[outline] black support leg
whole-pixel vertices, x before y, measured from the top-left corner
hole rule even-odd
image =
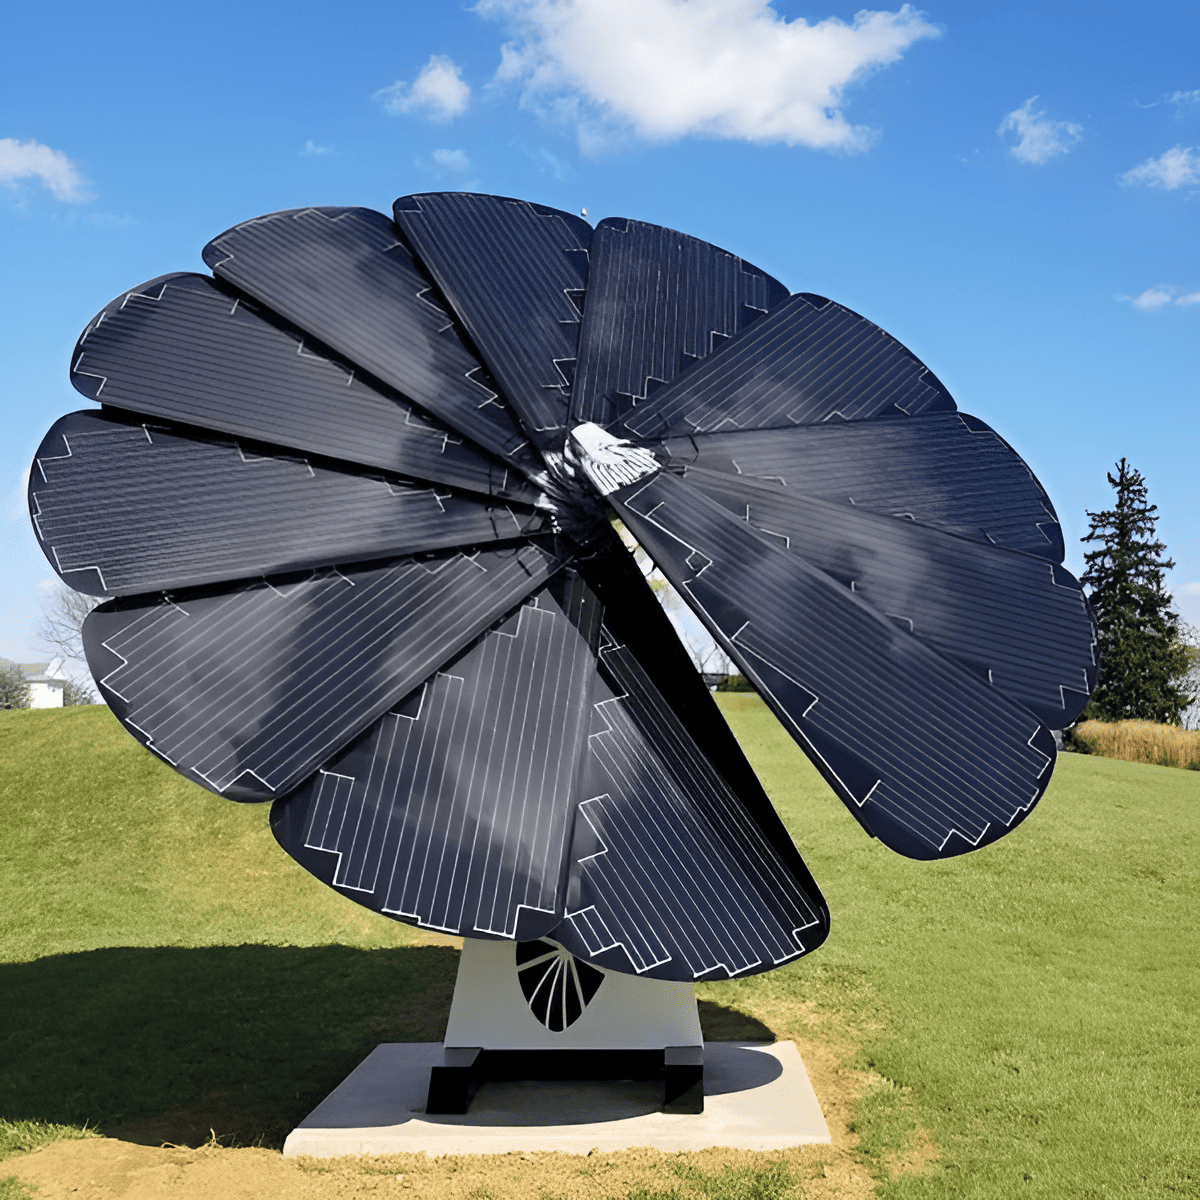
[[[704,1111],[703,1045],[667,1047],[664,1052],[664,1112],[675,1114],[698,1114]]]
[[[463,1114],[467,1111],[471,1096],[471,1088],[476,1076],[476,1067],[482,1051],[479,1047],[443,1047],[443,1062],[431,1068],[426,1110],[430,1114]]]

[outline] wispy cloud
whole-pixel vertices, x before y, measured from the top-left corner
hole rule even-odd
[[[1040,166],[1057,155],[1067,153],[1082,137],[1082,126],[1074,123],[1050,120],[1044,111],[1035,112],[1033,106],[1038,98],[1035,94],[1005,117],[996,131],[1000,137],[1013,132],[1018,140],[1009,146],[1010,153],[1020,162]]]
[[[1176,91],[1165,100],[1176,108],[1176,120],[1182,120],[1187,115],[1200,109],[1200,89],[1188,91]]]
[[[585,151],[625,137],[668,143],[689,136],[793,145],[847,152],[866,150],[875,136],[868,127],[850,124],[841,111],[845,90],[875,70],[895,62],[919,39],[939,36],[941,31],[907,3],[897,12],[859,12],[849,23],[833,17],[811,24],[801,18],[786,21],[767,0],[482,0],[475,11],[503,21],[514,38],[504,46],[494,84],[521,86],[522,105],[574,126]]]
[[[310,139],[306,142],[300,153],[305,156],[322,156],[330,154],[334,152],[333,145],[317,143]]]
[[[471,92],[470,86],[461,79],[461,70],[448,56],[433,54],[413,82],[398,81],[374,94],[390,115],[420,113],[436,121],[448,121],[465,112],[469,104]]]
[[[0,138],[0,182],[11,187],[23,179],[35,180],[47,188],[55,199],[70,203],[85,203],[94,198],[87,190],[86,182],[79,170],[66,154],[33,140],[23,142],[13,138]]]
[[[470,160],[462,149],[435,149],[432,154],[433,160],[445,171],[455,173],[464,173],[470,169]]]
[[[471,163],[468,155],[461,149],[440,148],[433,150],[428,159],[415,159],[413,165],[432,174],[439,180],[448,179],[454,180],[456,186],[471,191],[478,183],[477,179],[467,177],[471,169]]]
[[[1196,154],[1196,148],[1176,146],[1157,158],[1151,158],[1144,163],[1129,170],[1119,177],[1119,182],[1126,185],[1139,184],[1173,190],[1186,185],[1200,183],[1200,154]]]
[[[574,169],[544,146],[532,147],[515,138],[510,145],[527,158],[536,168],[540,174],[549,175],[560,182],[575,178]]]
[[[1131,302],[1136,309],[1145,312],[1153,312],[1170,305],[1189,307],[1200,303],[1200,292],[1186,292],[1182,287],[1160,283],[1149,288],[1136,297],[1118,296],[1118,300]]]

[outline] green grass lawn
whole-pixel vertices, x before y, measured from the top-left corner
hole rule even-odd
[[[1197,911],[1200,906],[1200,774],[1095,757],[1064,755],[1043,803],[1013,835],[975,855],[941,863],[909,863],[864,836],[756,697],[731,693],[721,703],[830,902],[834,927],[826,946],[797,964],[753,979],[701,987],[708,1022],[736,1031],[729,1009],[744,1014],[744,1029],[787,1033],[814,1010],[882,1081],[861,1102],[855,1123],[885,1196],[1112,1197],[1200,1195],[1200,1085]],[[363,910],[316,882],[275,846],[262,807],[231,805],[187,783],[128,739],[104,707],[1,713],[0,1002],[0,1154],[38,1139],[33,1120],[153,1138],[157,1122],[220,1112],[225,1136],[273,1144],[378,1041],[440,1038],[456,966],[457,952]],[[928,1175],[887,1178],[886,1155],[917,1125],[929,1131],[941,1155]]]

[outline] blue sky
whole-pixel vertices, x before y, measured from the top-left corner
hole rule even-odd
[[[114,295],[169,270],[202,270],[200,247],[231,224],[269,211],[315,204],[357,204],[387,211],[397,195],[443,188],[470,188],[671,226],[731,249],[797,289],[825,294],[864,314],[904,341],[949,387],[961,408],[987,420],[1019,450],[1049,491],[1065,528],[1070,569],[1081,571],[1085,511],[1110,504],[1105,474],[1122,454],[1145,474],[1176,569],[1169,580],[1183,616],[1200,626],[1200,534],[1196,525],[1200,318],[1200,17],[1194,4],[940,4],[859,12],[850,4],[747,0],[487,0],[477,6],[420,2],[167,5],[117,2],[22,5],[7,13],[0,84],[0,357],[3,369],[0,656],[28,661],[41,657],[35,631],[50,572],[29,530],[22,479],[42,435],[58,414],[89,406],[67,383],[69,356],[82,326]]]

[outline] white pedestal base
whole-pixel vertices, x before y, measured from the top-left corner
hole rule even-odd
[[[465,1115],[426,1115],[424,1109],[430,1068],[442,1060],[442,1043],[382,1044],[287,1137],[284,1155],[330,1156],[424,1152],[433,1155],[555,1150],[582,1154],[648,1145],[665,1151],[696,1150],[719,1146],[752,1150],[769,1150],[830,1141],[828,1128],[794,1043],[705,1042],[705,1112],[691,1116],[661,1113],[662,1084],[621,1081],[598,1083],[530,1082],[484,1083]]]

